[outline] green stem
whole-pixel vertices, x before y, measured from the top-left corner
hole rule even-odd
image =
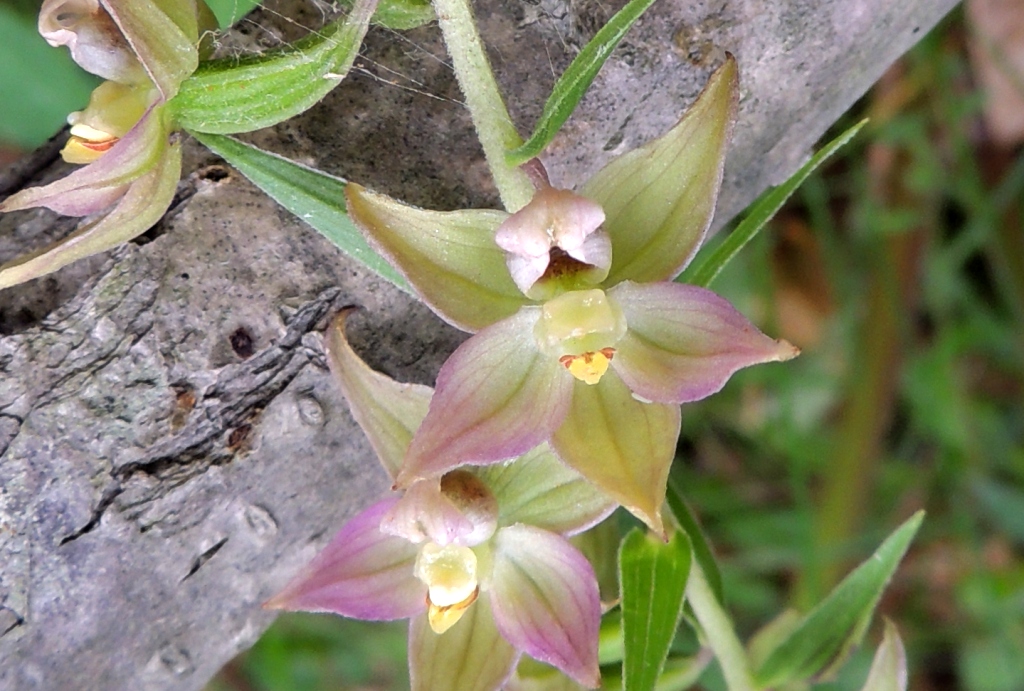
[[[453,67],[504,206],[512,213],[527,205],[534,193],[534,185],[520,168],[507,166],[504,153],[521,145],[522,141],[511,120],[492,72],[468,0],[434,0],[434,6],[447,48],[452,59]]]
[[[719,602],[708,582],[697,560],[693,560],[690,574],[686,589],[686,598],[692,608],[710,646],[716,657],[723,672],[729,691],[755,691],[757,687],[752,676],[745,651],[733,628],[731,621]]]

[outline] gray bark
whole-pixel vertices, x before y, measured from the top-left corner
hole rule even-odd
[[[258,606],[318,550],[347,517],[385,491],[387,483],[325,368],[318,333],[331,310],[350,303],[366,308],[352,323],[352,342],[374,366],[397,378],[428,383],[461,336],[399,291],[369,275],[199,147],[191,144],[178,199],[161,224],[137,242],[0,295],[0,607],[0,689],[199,689],[230,657],[252,644],[273,617]],[[717,221],[720,225],[763,190],[791,174],[831,123],[955,4],[950,0],[700,0],[661,0],[631,32],[546,157],[554,180],[570,187],[617,154],[664,132],[690,103],[726,49],[738,56],[743,98]],[[263,146],[426,207],[492,206],[496,199],[436,33],[429,27],[404,34],[372,30],[357,71],[313,111],[251,139]],[[598,2],[482,0],[477,10],[497,71],[523,132],[531,125],[556,74],[611,10]],[[261,12],[225,40],[224,51],[271,45],[323,22],[318,9],[298,0]],[[0,217],[0,262],[68,232],[74,221],[38,210]],[[64,174],[53,143],[0,177],[0,194]]]

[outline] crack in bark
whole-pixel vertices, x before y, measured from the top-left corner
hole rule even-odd
[[[319,360],[319,355],[302,344],[303,336],[315,330],[332,311],[341,292],[340,288],[329,288],[301,307],[287,323],[286,332],[277,342],[242,363],[226,368],[218,382],[207,391],[191,421],[169,440],[154,447],[145,457],[111,470],[112,485],[107,488],[86,524],[60,540],[61,546],[89,533],[99,524],[107,510],[116,503],[119,510],[126,511],[134,518],[138,513],[129,510],[151,503],[215,465],[229,463],[245,449],[230,449],[227,440],[231,431],[254,423],[260,413],[306,366]],[[128,483],[135,475],[145,475],[156,479],[158,483],[128,501],[118,502]]]

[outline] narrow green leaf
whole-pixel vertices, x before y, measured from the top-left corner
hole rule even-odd
[[[520,146],[506,153],[506,161],[511,166],[517,166],[539,155],[551,141],[570,115],[591,84],[599,70],[629,29],[642,14],[653,4],[654,0],[631,0],[628,4],[612,17],[609,21],[579,53],[555,84],[533,133],[529,140]]]
[[[685,500],[675,476],[670,475],[666,500],[671,511],[680,528],[687,534],[693,549],[693,555],[699,564],[714,594],[720,605],[724,605],[724,593],[720,571],[707,538]]]
[[[260,0],[206,0],[207,4],[217,18],[219,25],[223,30],[233,25],[254,9],[260,4]]]
[[[407,30],[419,27],[436,20],[436,15],[429,0],[380,0],[375,13],[371,21],[372,24],[395,30]],[[352,4],[352,0],[344,0],[343,5],[349,8]]]
[[[887,538],[874,554],[841,582],[768,657],[755,675],[760,687],[776,687],[792,681],[808,679],[826,667],[841,652],[862,636],[867,623],[886,585],[895,571],[924,518],[924,511],[919,511]]]
[[[709,286],[725,266],[771,220],[788,198],[793,194],[812,172],[855,136],[868,120],[862,120],[839,135],[820,150],[786,182],[766,192],[755,202],[739,225],[713,250],[709,248],[699,254],[687,268],[676,280],[680,282],[705,287]]]
[[[286,48],[261,55],[219,60],[202,63],[197,71],[182,84],[179,93],[168,104],[179,126],[191,132],[226,134],[246,132],[271,126],[301,113],[313,106],[340,82],[353,64],[378,0],[358,0],[350,14],[326,26],[318,32]]]
[[[623,665],[624,688],[628,691],[653,691],[660,676],[682,613],[684,596],[691,565],[691,547],[685,533],[676,531],[668,543],[635,528],[623,540],[619,556],[622,619],[625,654]]]
[[[227,137],[210,134],[191,133],[204,145],[236,168],[277,202],[321,233],[344,252],[377,274],[404,290],[409,291],[408,285],[395,269],[370,248],[363,236],[347,215],[344,195],[345,181]]]

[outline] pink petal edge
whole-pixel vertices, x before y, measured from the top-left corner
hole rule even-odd
[[[396,484],[407,488],[414,480],[441,474],[460,465],[485,465],[522,454],[549,438],[564,419],[571,402],[573,379],[555,359],[538,351],[533,329],[540,316],[540,308],[526,307],[510,317],[484,329],[461,345],[441,368],[428,414],[413,439]]]
[[[627,321],[627,334],[618,344],[611,365],[633,392],[642,399],[662,403],[686,403],[704,398],[722,389],[732,374],[742,368],[760,363],[789,360],[799,354],[799,349],[784,340],[774,340],[762,333],[725,299],[704,288],[670,282],[639,284],[625,281],[607,293],[622,309]]]
[[[331,612],[358,619],[389,620],[408,618],[424,610],[426,606],[426,587],[413,575],[413,565],[418,552],[417,546],[403,539],[382,533],[379,529],[382,516],[397,503],[397,498],[389,498],[374,504],[350,520],[323,550],[284,589],[265,604],[265,608],[298,611]]]
[[[530,656],[553,665],[579,683],[592,688],[600,687],[600,673],[598,663],[598,639],[601,611],[597,581],[593,569],[584,556],[563,537],[529,526],[520,524],[498,530],[495,540],[495,560],[490,593],[495,622],[503,637]]]

